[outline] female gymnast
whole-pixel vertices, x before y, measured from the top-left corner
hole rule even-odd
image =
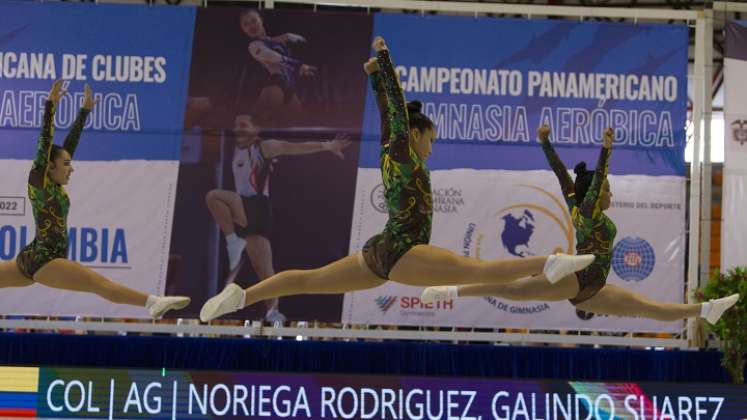
[[[239,21],[241,31],[249,40],[246,51],[249,62],[244,64],[236,80],[227,91],[216,98],[205,96],[196,96],[188,98],[185,125],[190,128],[198,124],[204,128],[221,121],[229,114],[240,115],[251,112],[256,123],[269,127],[283,125],[302,114],[304,110],[296,90],[298,77],[315,77],[318,69],[293,57],[289,45],[306,43],[305,37],[294,33],[286,33],[274,36],[269,36],[263,19],[258,9],[250,8],[240,12]]]
[[[287,33],[273,37],[268,36],[262,18],[256,9],[249,9],[241,14],[240,21],[242,31],[251,40],[248,47],[251,57],[267,71],[268,75],[262,86],[254,108],[258,121],[265,124],[277,115],[282,115],[286,113],[295,114],[304,111],[296,92],[296,80],[299,76],[304,77],[312,77],[316,75],[317,68],[292,57],[288,45],[292,43],[303,43],[307,40],[299,34]]]
[[[327,141],[291,142],[260,137],[260,128],[249,115],[240,115],[235,118],[234,135],[236,142],[233,153],[232,166],[236,190],[232,191],[217,189],[209,191],[206,196],[206,203],[209,211],[225,236],[230,272],[227,283],[233,282],[240,269],[243,255],[245,251],[260,281],[275,274],[273,263],[270,235],[274,219],[270,196],[270,179],[273,169],[273,162],[277,157],[296,155],[307,155],[325,152],[331,153],[344,160],[344,150],[352,144],[346,135],[338,134],[334,139]],[[267,312],[265,319],[272,323],[284,323],[286,318],[279,310],[278,299],[267,300]]]
[[[569,300],[579,310],[599,314],[633,317],[643,317],[663,321],[670,321],[701,316],[711,323],[716,323],[723,313],[739,300],[738,294],[699,304],[677,304],[656,301],[618,286],[606,282],[611,265],[613,245],[617,227],[604,212],[610,207],[612,196],[607,178],[609,161],[614,135],[611,127],[605,131],[603,145],[595,171],[587,170],[585,161],[575,167],[576,178],[575,183],[549,141],[550,128],[542,125],[537,132],[547,159],[558,180],[576,230],[577,254],[590,254],[596,257],[591,265],[552,284],[542,274],[506,284],[488,284],[477,282],[469,285],[429,287],[424,290],[421,297],[425,303],[429,303],[464,296],[495,296],[518,301],[533,300],[550,301]]]
[[[409,285],[419,286],[482,283],[506,283],[521,278],[542,273],[553,282],[589,265],[594,259],[593,255],[572,256],[559,254],[550,256],[508,260],[484,261],[468,258],[428,244],[431,232],[432,204],[430,174],[425,162],[431,152],[435,134],[434,125],[430,119],[420,112],[420,103],[407,104],[384,39],[378,36],[372,44],[378,55],[365,63],[364,68],[370,75],[377,97],[382,124],[381,169],[389,218],[383,232],[369,239],[361,251],[318,269],[306,270],[291,270],[279,273],[244,290],[234,284],[228,285],[221,293],[207,301],[200,313],[201,320],[205,322],[263,300],[295,294],[336,294],[376,287],[389,280]]]
[[[111,302],[145,307],[153,318],[159,318],[168,310],[185,308],[190,302],[190,297],[160,297],[146,294],[126,287],[110,280],[76,262],[67,260],[68,248],[68,237],[67,218],[70,202],[63,186],[68,183],[73,172],[72,159],[88,115],[96,104],[90,87],[86,85],[83,105],[62,147],[53,144],[53,119],[56,105],[65,92],[62,80],[58,80],[53,85],[45,105],[43,124],[36,154],[28,180],[28,195],[31,202],[36,226],[35,239],[20,252],[15,260],[0,262],[0,287],[25,287],[37,283],[50,287],[97,294]]]

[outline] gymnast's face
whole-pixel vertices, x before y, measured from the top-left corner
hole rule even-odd
[[[55,158],[48,168],[48,177],[55,183],[61,185],[65,185],[69,183],[71,175],[74,171],[72,164],[72,159],[70,155],[66,150],[62,149],[57,154]]]
[[[251,116],[247,115],[240,115],[235,118],[234,132],[238,147],[243,149],[248,147],[258,140],[259,128],[253,121]]]
[[[606,210],[610,208],[612,195],[610,187],[609,181],[605,179],[601,192],[599,200],[600,207],[602,210]]]
[[[420,159],[426,161],[432,152],[432,146],[435,139],[435,130],[432,128],[428,128],[423,131],[413,127],[410,131],[410,140],[413,148]]]
[[[255,39],[265,36],[266,34],[262,19],[258,13],[254,11],[242,15],[240,22],[242,31],[250,38]]]

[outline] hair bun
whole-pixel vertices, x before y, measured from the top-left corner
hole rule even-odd
[[[409,113],[421,113],[422,108],[422,104],[419,100],[414,100],[407,103],[407,109]]]
[[[576,165],[574,169],[574,173],[577,175],[581,175],[587,172],[587,168],[586,163],[585,161],[582,161]]]

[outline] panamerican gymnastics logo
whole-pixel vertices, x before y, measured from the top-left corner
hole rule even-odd
[[[397,300],[397,296],[380,296],[375,299],[375,303],[384,314],[395,304]]]
[[[533,191],[530,199],[507,206],[497,211],[491,221],[487,223],[472,222],[468,224],[463,240],[462,255],[479,259],[496,257],[496,255],[483,255],[486,249],[494,248],[495,242],[511,255],[519,257],[524,257],[555,252],[574,253],[574,227],[569,213],[563,201],[547,190],[536,185],[520,184],[515,187]],[[501,311],[514,314],[532,314],[544,312],[551,307],[547,304],[530,304],[502,300],[490,297],[484,299],[493,307]],[[559,228],[561,234],[559,243],[555,243],[548,249],[549,242],[544,238],[535,244],[532,240],[540,232],[535,229],[535,224],[539,223],[546,227],[548,221]]]
[[[545,189],[532,185],[519,185],[519,187],[535,190],[552,201],[556,208],[557,212],[542,206],[532,203],[519,203],[499,210],[497,217],[503,221],[503,226],[500,237],[503,246],[511,255],[523,257],[537,254],[530,249],[530,241],[534,233],[535,213],[544,215],[555,223],[562,231],[566,240],[564,246],[557,246],[556,250],[573,255],[573,234],[574,230],[570,216],[562,201]]]
[[[616,244],[613,249],[612,262],[612,267],[616,274],[622,279],[626,281],[635,281],[637,282],[645,280],[653,271],[656,261],[655,253],[653,247],[644,239],[637,237],[625,237]]]

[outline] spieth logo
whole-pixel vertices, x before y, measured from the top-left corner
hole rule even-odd
[[[397,300],[397,296],[380,296],[375,299],[375,303],[384,314],[395,304]]]
[[[433,303],[422,303],[420,296],[402,296],[400,300],[400,308],[404,310],[416,310],[416,312],[409,312],[408,315],[423,315],[432,314],[436,311],[450,311],[454,309],[454,301],[452,300],[441,301]],[[422,312],[417,312],[418,309]]]
[[[646,279],[652,272],[654,268],[656,260],[655,254],[651,245],[643,239],[636,237],[625,237],[614,246],[612,260],[612,266],[616,274],[622,279],[626,281],[641,281]]]
[[[457,213],[464,205],[463,191],[459,188],[449,187],[447,188],[439,188],[432,190],[433,206],[434,213],[445,213],[450,214]],[[388,213],[384,192],[384,188],[383,184],[379,184],[371,191],[371,203],[374,209],[381,213]]]
[[[747,120],[743,119],[733,121],[731,124],[731,127],[734,141],[738,142],[743,146],[747,140]]]
[[[397,296],[379,296],[373,300],[379,309],[385,314],[399,301],[399,307],[401,311],[400,315],[407,316],[432,316],[438,311],[450,311],[454,309],[454,301],[450,300],[439,302],[426,304],[421,301],[419,296],[403,296],[398,298]]]

